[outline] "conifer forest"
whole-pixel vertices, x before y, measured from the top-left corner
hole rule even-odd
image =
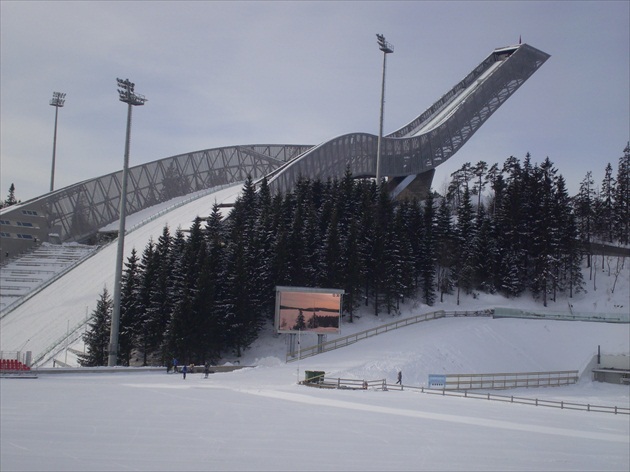
[[[348,171],[341,180],[300,180],[291,193],[272,195],[265,179],[256,184],[248,178],[237,201],[224,218],[218,204],[194,220],[190,228],[163,228],[162,234],[126,259],[122,280],[118,363],[126,366],[133,360],[144,365],[166,365],[173,356],[185,364],[219,360],[226,353],[239,356],[257,337],[262,327],[274,320],[275,286],[318,287],[344,289],[342,310],[345,322],[352,322],[357,311],[396,315],[401,304],[412,297],[429,306],[439,304],[445,294],[468,296],[483,292],[513,297],[529,294],[546,307],[560,295],[570,297],[586,288],[582,268],[603,262],[589,253],[589,244],[596,242],[627,247],[630,243],[630,144],[624,148],[615,173],[611,164],[606,165],[604,181],[594,182],[590,171],[580,184],[578,195],[569,196],[564,178],[548,158],[538,165],[527,155],[522,161],[512,156],[502,164],[467,163],[454,173],[444,195],[432,191],[422,200],[395,200],[372,179],[355,179]],[[106,365],[112,303],[110,292],[104,288],[84,336],[86,351],[80,362],[85,366]]]

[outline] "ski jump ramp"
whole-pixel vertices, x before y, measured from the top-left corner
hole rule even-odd
[[[250,176],[255,180],[267,176],[272,192],[290,192],[301,176],[315,179],[342,178],[348,168],[356,178],[376,176],[377,135],[365,133],[352,133],[336,137],[319,145],[247,145],[209,149],[170,157],[133,167],[129,171],[127,214],[131,214],[179,196],[241,182]],[[387,184],[393,195],[402,198],[409,196],[423,197],[430,188],[435,168],[455,154],[482,125],[550,56],[526,43],[493,50],[481,63],[430,107],[411,122],[383,138],[381,152],[381,175],[387,178]],[[122,175],[120,171],[69,186],[23,203],[0,210],[3,251],[0,256],[3,261],[7,252],[12,255],[27,251],[43,242],[83,242],[95,244],[99,229],[118,220]]]
[[[550,56],[526,44],[520,45],[496,49],[463,79],[418,117],[400,129],[384,137],[381,144],[381,175],[388,177],[388,185],[396,196],[404,192],[424,198],[430,186],[435,167],[444,162],[454,155],[481,126]],[[285,192],[291,190],[300,176],[315,178],[342,177],[347,167],[355,177],[371,177],[376,175],[377,136],[364,133],[352,133],[334,138],[311,149],[289,163],[269,179],[272,190]]]

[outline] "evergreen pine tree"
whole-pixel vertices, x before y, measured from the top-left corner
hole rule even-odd
[[[437,255],[436,251],[438,243],[437,238],[437,218],[433,193],[429,191],[425,201],[422,213],[423,219],[423,229],[422,240],[420,245],[421,263],[422,297],[423,302],[429,306],[433,306],[436,297],[435,292],[436,267]]]
[[[503,168],[506,178],[502,180],[505,185],[500,202],[500,206],[497,206],[495,221],[496,223],[497,247],[500,257],[499,266],[500,274],[499,278],[502,289],[507,296],[517,296],[526,289],[528,278],[527,272],[528,268],[528,240],[530,236],[527,221],[523,214],[525,210],[522,203],[528,197],[525,188],[524,170],[517,158],[511,156],[504,164]]]
[[[518,265],[519,259],[510,253],[502,259],[502,265],[501,290],[506,297],[517,297],[522,293],[523,289],[521,278],[519,275],[520,270]]]
[[[624,149],[623,154],[619,159],[618,171],[616,182],[614,212],[614,230],[615,236],[618,242],[623,245],[630,245],[630,141]]]
[[[172,312],[173,302],[172,293],[173,279],[172,281],[173,257],[172,253],[173,241],[169,228],[165,226],[155,246],[153,257],[155,261],[154,275],[149,287],[149,298],[145,317],[147,354],[162,364],[166,362],[168,358],[167,353],[163,351],[163,344],[165,331]]]
[[[474,265],[473,254],[473,243],[475,235],[475,230],[473,222],[473,211],[469,189],[465,188],[458,207],[457,212],[456,239],[457,237],[456,260],[454,275],[457,285],[457,305],[460,301],[460,291],[463,290],[467,294],[471,293],[473,286]]]
[[[339,232],[339,219],[336,207],[332,212],[328,227],[325,232],[322,259],[324,262],[322,270],[321,287],[338,288],[343,286],[343,265],[341,242]]]
[[[554,218],[553,210],[556,199],[555,188],[557,172],[548,157],[541,166],[535,166],[531,181],[533,199],[530,203],[530,232],[532,239],[530,247],[530,258],[533,262],[533,270],[530,287],[534,296],[542,296],[543,305],[547,306],[547,297],[552,291],[555,284],[554,278],[555,272],[557,248],[559,239],[558,223]]]
[[[260,310],[263,318],[269,320],[273,319],[275,307],[275,280],[273,276],[273,263],[275,256],[274,250],[276,241],[276,231],[274,225],[274,211],[273,200],[265,178],[261,182],[257,197],[258,214],[256,224],[254,231],[254,244],[252,251],[253,262],[256,266],[255,273],[256,271],[258,281],[256,286],[258,293],[257,297],[260,301]]]
[[[357,221],[353,219],[350,223],[347,235],[343,243],[343,249],[341,257],[343,288],[345,293],[343,299],[343,311],[349,314],[349,322],[353,322],[354,311],[360,306],[362,289],[362,285],[358,236],[359,233]]]
[[[322,286],[326,274],[325,261],[325,235],[326,227],[321,228],[320,221],[321,212],[319,212],[313,200],[310,200],[306,207],[305,219],[303,227],[303,246],[306,252],[304,257],[306,264],[302,269],[302,276],[306,279],[305,286]]]
[[[578,195],[574,198],[575,211],[580,239],[584,245],[588,245],[592,239],[592,230],[594,215],[594,204],[595,198],[594,183],[591,170],[589,171],[581,183]],[[591,255],[589,251],[587,259],[587,266],[591,268]]]
[[[129,366],[133,350],[136,344],[140,316],[139,305],[139,287],[140,283],[139,264],[139,260],[135,248],[133,248],[131,254],[128,258],[122,275],[121,286],[120,317],[118,363],[122,365]]]
[[[388,246],[388,237],[391,235],[389,227],[393,220],[393,207],[392,202],[383,184],[380,184],[378,191],[377,198],[373,207],[373,215],[372,220],[374,228],[373,237],[371,244],[370,262],[373,267],[371,273],[371,284],[373,291],[374,309],[374,313],[377,317],[383,304],[388,300],[383,300],[383,295],[391,293],[391,288],[387,286],[389,283],[396,284],[395,280],[388,280],[386,274],[392,270],[391,266],[394,255],[393,248]]]
[[[452,204],[453,208],[459,207],[465,190],[470,191],[469,182],[475,177],[471,163],[468,162],[463,164],[461,168],[451,174],[451,179],[446,196],[448,201]]]
[[[495,293],[496,289],[495,285],[497,268],[497,260],[496,241],[493,233],[492,222],[486,213],[484,205],[482,203],[478,208],[475,226],[475,236],[472,242],[473,274],[473,287],[478,290],[488,293]]]
[[[152,289],[156,274],[158,265],[157,257],[155,255],[155,245],[152,238],[146,246],[143,252],[139,265],[139,281],[137,302],[138,318],[138,323],[136,335],[136,348],[142,353],[143,365],[148,365],[152,336],[149,330],[150,326],[149,315],[148,309],[150,304]]]
[[[493,193],[489,201],[488,212],[493,220],[497,217],[497,209],[501,208],[506,185],[503,177],[502,172],[499,168],[498,164],[494,163],[489,169],[485,177],[487,183],[489,183]]]
[[[363,298],[366,307],[369,305],[370,297],[374,297],[372,292],[376,290],[374,284],[374,273],[382,268],[376,266],[373,256],[376,229],[374,222],[374,204],[377,192],[375,182],[367,184],[361,185],[360,206],[360,210],[361,220],[359,224],[358,243],[359,264],[360,270],[360,277],[364,285],[362,290],[363,294]]]
[[[479,161],[476,165],[472,167],[471,171],[475,178],[473,185],[473,189],[471,194],[477,196],[477,208],[481,207],[481,201],[484,189],[487,184],[486,173],[488,170],[488,164],[484,161]]]
[[[307,252],[305,222],[308,217],[308,195],[310,187],[309,183],[304,179],[300,179],[296,185],[294,200],[295,204],[293,211],[289,230],[287,235],[288,251],[288,256],[285,268],[287,272],[287,276],[293,286],[308,286],[312,279],[306,275],[305,271],[309,266],[310,258]]]
[[[225,259],[225,288],[222,293],[222,308],[224,312],[225,339],[226,345],[234,349],[237,356],[241,355],[243,349],[248,347],[256,337],[264,322],[264,317],[260,307],[260,293],[257,288],[258,282],[255,237],[255,232],[258,209],[256,195],[250,178],[245,183],[241,196],[237,199],[228,219],[228,223]]]
[[[206,360],[204,356],[204,329],[205,319],[202,307],[195,303],[199,288],[199,281],[206,257],[206,246],[201,224],[201,217],[196,217],[190,229],[188,237],[184,238],[182,231],[178,229],[173,246],[173,264],[172,277],[173,281],[172,296],[172,311],[165,335],[166,351],[171,355],[188,362],[202,363]]]
[[[79,355],[79,364],[84,367],[105,366],[108,362],[108,349],[110,338],[111,319],[113,308],[113,302],[105,286],[98,301],[95,309],[92,313],[90,320],[88,324],[88,329],[83,336],[83,340],[85,344],[85,354]]]
[[[0,201],[0,208],[3,208],[8,207],[14,205],[18,203],[18,201],[15,196],[15,187],[13,183],[10,184],[8,195],[5,201],[3,202]]]
[[[570,197],[569,198],[564,179],[561,174],[558,178],[556,188],[557,189],[554,210],[554,220],[556,221],[559,232],[559,239],[557,247],[558,253],[556,257],[558,264],[558,269],[556,278],[558,287],[563,293],[568,290],[570,299],[574,293],[578,293],[583,290],[584,285],[581,267],[582,257],[582,252],[578,236],[576,220],[574,215]]]
[[[219,358],[222,351],[225,347],[222,334],[226,329],[221,303],[224,298],[225,284],[224,262],[225,252],[225,242],[224,227],[218,204],[215,203],[210,216],[207,221],[205,232],[207,248],[207,256],[204,262],[198,290],[196,303],[204,307],[206,315],[204,323],[201,329],[205,331],[205,344],[206,356],[210,359]]]
[[[393,264],[393,269],[394,284],[388,288],[390,294],[388,308],[388,314],[395,307],[396,313],[400,313],[400,303],[410,298],[415,294],[413,252],[411,245],[409,232],[407,228],[407,219],[408,211],[400,211],[404,208],[408,208],[407,204],[399,206],[398,210],[394,214],[394,220],[390,226],[391,235],[387,240],[388,250],[391,254],[390,264]]]
[[[436,240],[437,284],[440,295],[440,302],[444,302],[444,295],[452,293],[453,285],[453,271],[456,263],[455,254],[455,250],[457,243],[452,223],[452,216],[450,208],[446,198],[442,198],[439,204],[436,225]]]
[[[598,237],[602,240],[609,243],[613,243],[614,225],[615,181],[612,175],[612,167],[609,162],[605,169],[605,175],[601,185],[600,193],[597,202],[595,213],[596,226]]]
[[[531,155],[527,153],[523,162],[520,190],[520,196],[521,200],[519,204],[520,210],[518,214],[517,227],[518,246],[520,250],[521,260],[519,261],[524,287],[534,288],[536,292],[539,286],[535,280],[538,276],[536,264],[542,262],[538,256],[541,250],[538,246],[541,242],[542,235],[535,229],[540,227],[543,215],[540,210],[542,187],[539,183],[539,167],[532,164]]]

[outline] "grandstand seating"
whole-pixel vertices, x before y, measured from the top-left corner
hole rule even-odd
[[[3,310],[21,298],[40,287],[57,275],[80,262],[97,249],[97,247],[73,243],[60,245],[43,243],[34,250],[11,260],[0,268],[0,310]]]
[[[5,372],[9,372],[30,371],[30,367],[22,362],[15,359],[0,359],[0,371]]]

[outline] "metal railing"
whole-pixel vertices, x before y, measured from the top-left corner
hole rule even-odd
[[[463,374],[446,374],[443,389],[449,390],[496,389],[521,388],[555,386],[575,384],[579,378],[579,374],[578,370],[571,370],[567,371],[531,372],[509,373]]]
[[[472,311],[447,311],[441,310],[439,311],[422,314],[399,320],[343,337],[305,348],[300,348],[300,350],[286,353],[286,362],[292,362],[326,352],[345,347],[361,340],[365,339],[397,329],[422,322],[451,316],[458,317],[460,316],[489,317],[493,314],[492,310]]]
[[[33,359],[32,366],[37,367],[45,363],[67,347],[73,344],[81,338],[83,334],[82,329],[90,321],[91,316],[82,320],[72,327],[68,329],[66,333],[54,341],[35,357]]]
[[[534,398],[530,398],[502,395],[487,393],[450,390],[443,389],[437,390],[424,387],[417,387],[405,385],[396,385],[386,384],[387,390],[412,390],[421,393],[445,396],[452,396],[503,402],[536,406],[548,407],[562,409],[573,410],[630,415],[630,408],[615,406],[608,406],[549,400]]]
[[[302,385],[321,388],[343,389],[356,390],[365,390],[369,389],[376,390],[387,390],[387,386],[386,379],[372,380],[352,379],[332,378],[323,376],[319,376],[310,379],[298,382]]]
[[[550,400],[493,394],[489,393],[475,393],[467,391],[460,391],[443,389],[439,390],[423,387],[410,386],[399,384],[388,384],[385,379],[377,380],[345,379],[319,376],[305,381],[300,381],[299,385],[321,388],[356,390],[368,390],[397,391],[409,390],[420,393],[444,396],[451,396],[526,405],[546,407],[570,410],[630,415],[630,408],[615,406],[609,406]]]

